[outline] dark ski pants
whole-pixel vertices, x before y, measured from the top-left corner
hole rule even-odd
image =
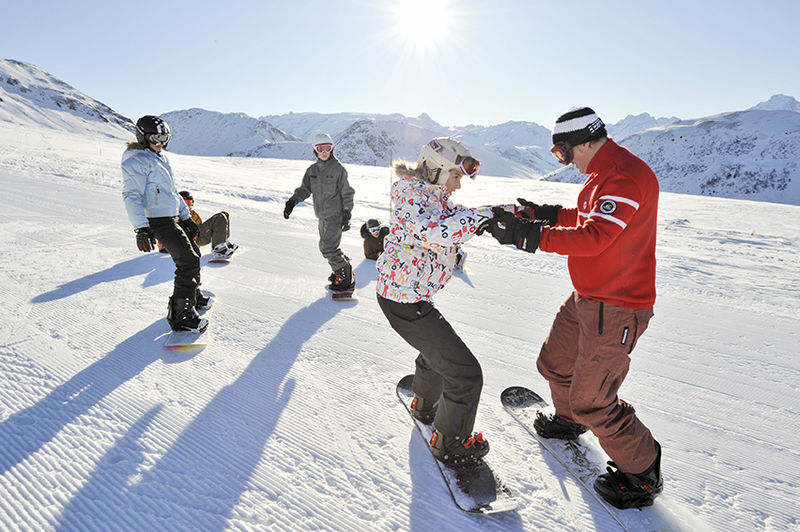
[[[230,233],[230,227],[229,216],[227,212],[223,211],[213,215],[209,219],[204,221],[199,227],[199,231],[196,242],[198,246],[204,246],[210,243],[213,247],[228,241]]]
[[[427,302],[409,303],[398,303],[377,295],[378,303],[393,329],[408,343],[419,351],[413,385],[413,393],[421,399],[424,410],[438,401],[434,424],[437,430],[450,442],[452,438],[463,439],[472,433],[483,382],[482,371],[479,362],[440,313],[432,304]]]
[[[200,250],[196,243],[188,237],[178,223],[178,217],[159,217],[157,218],[148,218],[149,225],[153,233],[169,252],[176,266],[173,295],[176,298],[189,298],[194,300],[196,291],[200,284]]]
[[[341,217],[333,217],[335,218],[319,219],[318,223],[318,227],[320,239],[319,244],[319,249],[323,256],[328,262],[333,272],[350,264],[349,260],[344,254],[340,248],[342,233]]]
[[[548,336],[541,349],[536,367],[548,382],[556,412],[562,419],[587,425],[597,437],[601,446],[622,471],[637,474],[646,470],[657,457],[658,447],[648,428],[638,419],[632,406],[619,398],[617,394],[629,370],[630,355],[653,315],[653,309],[631,309],[593,300],[573,292],[558,311]]]

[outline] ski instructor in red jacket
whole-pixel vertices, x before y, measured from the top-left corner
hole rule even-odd
[[[604,123],[591,108],[572,108],[558,118],[554,128],[552,152],[563,165],[573,164],[581,173],[589,175],[579,193],[577,208],[564,208],[559,205],[540,205],[520,199],[531,218],[524,219],[504,211],[496,213],[503,231],[492,231],[500,243],[510,243],[528,252],[539,250],[568,256],[568,267],[574,289],[558,312],[538,357],[537,368],[549,383],[555,412],[538,412],[534,427],[542,437],[574,439],[590,428],[613,461],[607,473],[597,478],[593,488],[608,502],[619,508],[649,506],[663,487],[660,469],[661,447],[637,416],[633,407],[619,398],[617,393],[629,369],[629,356],[652,316],[655,297],[655,247],[659,185],[655,175],[645,162],[607,137]]]

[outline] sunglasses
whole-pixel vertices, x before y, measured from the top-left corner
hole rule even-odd
[[[314,150],[318,153],[327,153],[331,152],[333,148],[331,144],[321,144],[314,146]]]
[[[429,142],[429,147],[459,168],[463,173],[473,179],[476,177],[480,165],[480,161],[474,157],[458,155],[453,151],[445,147],[434,139]]]
[[[559,142],[553,146],[550,150],[560,163],[564,165],[568,165],[572,162],[573,158],[573,152],[572,148],[568,143],[564,142]]]
[[[150,144],[157,145],[162,145],[167,144],[170,139],[170,133],[164,134],[152,134],[148,135],[147,139]]]

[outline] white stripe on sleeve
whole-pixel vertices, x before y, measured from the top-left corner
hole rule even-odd
[[[633,206],[637,211],[639,208],[639,203],[633,200],[624,197],[609,195],[604,195],[599,198],[599,200],[612,200],[618,202],[624,203]]]

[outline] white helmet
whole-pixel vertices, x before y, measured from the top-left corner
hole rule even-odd
[[[428,182],[438,185],[446,184],[451,169],[458,169],[474,179],[477,174],[480,161],[471,156],[467,148],[458,141],[447,137],[439,137],[433,139],[422,148],[417,164],[417,168]]]
[[[312,142],[312,147],[322,144],[333,144],[333,141],[330,135],[326,133],[318,133],[313,137]]]

